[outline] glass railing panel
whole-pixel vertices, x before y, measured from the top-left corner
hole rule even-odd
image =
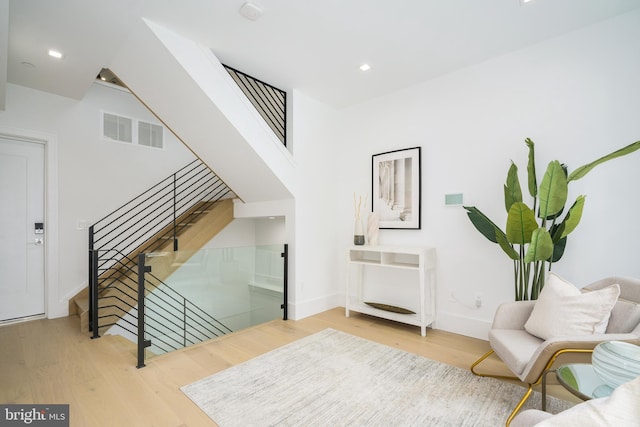
[[[145,319],[145,339],[150,340],[152,345],[148,349],[148,356],[164,353],[259,324],[283,317],[284,287],[284,245],[265,245],[261,246],[226,248],[208,248],[193,252],[183,251],[146,254],[145,264],[151,267],[151,272],[146,274]]]

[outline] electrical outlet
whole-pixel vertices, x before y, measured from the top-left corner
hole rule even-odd
[[[483,303],[482,300],[482,294],[480,293],[476,293],[475,296],[475,304],[477,308],[481,308]]]

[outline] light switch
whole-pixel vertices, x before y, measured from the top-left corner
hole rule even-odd
[[[92,221],[90,220],[86,220],[78,219],[77,222],[76,229],[78,230],[82,230],[87,229],[92,225]]]

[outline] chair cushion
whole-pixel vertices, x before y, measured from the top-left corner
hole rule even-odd
[[[512,371],[516,376],[520,377],[527,365],[538,348],[544,341],[536,337],[521,329],[492,329],[489,333],[489,342],[493,350],[500,358]]]
[[[531,334],[545,340],[557,336],[573,336],[590,335],[596,333],[604,333],[607,327],[612,308],[616,302],[620,293],[619,285],[615,284],[596,291],[583,293],[576,287],[553,273],[549,273],[544,287],[540,294],[531,314],[524,326],[525,330]]]
[[[640,322],[640,279],[632,278],[628,277],[612,276],[594,282],[582,288],[583,292],[595,291],[606,287],[616,283],[620,285],[620,295],[617,302],[612,310],[606,333],[630,333],[637,327]]]
[[[607,328],[606,333],[629,333],[633,331],[640,322],[640,304],[634,302],[621,299],[618,300],[611,312],[611,316]]]

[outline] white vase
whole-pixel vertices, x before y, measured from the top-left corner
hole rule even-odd
[[[354,226],[354,245],[364,245],[365,242],[364,229],[361,218],[356,218]]]
[[[373,212],[368,215],[367,229],[367,233],[369,244],[373,246],[378,245],[379,229],[379,217],[377,212]]]
[[[626,382],[630,381],[640,376],[640,346],[625,342],[617,341],[609,341],[598,344],[594,349],[592,355],[592,364],[595,372],[605,384],[612,388],[615,388]]]

